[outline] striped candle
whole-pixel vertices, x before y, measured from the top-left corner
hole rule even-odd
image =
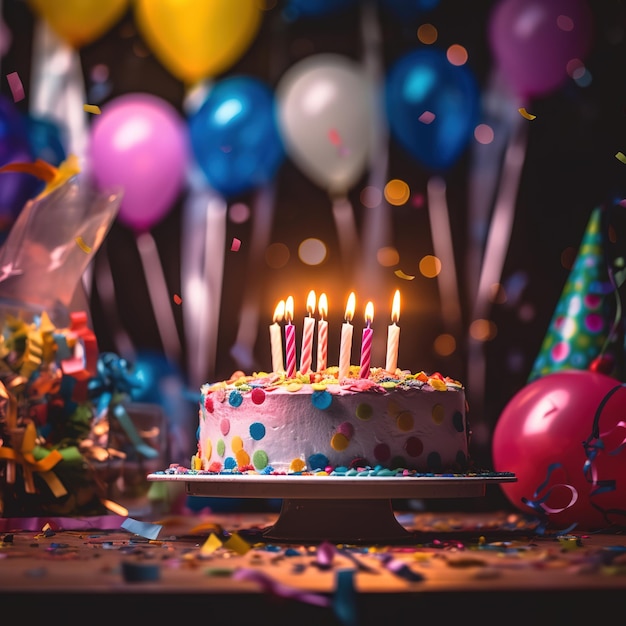
[[[294,311],[294,304],[293,297],[289,296],[286,301],[285,306],[285,318],[287,322],[285,329],[286,359],[286,371],[287,377],[291,378],[295,377],[296,371],[296,358],[295,335],[295,327],[292,322]]]
[[[315,320],[312,316],[315,310],[316,304],[316,295],[314,290],[309,292],[307,299],[307,309],[308,315],[304,318],[300,367],[300,373],[304,375],[308,373],[311,368],[312,363],[313,341],[313,337],[315,324]]]
[[[355,307],[355,294],[351,293],[348,299],[345,314],[345,321],[342,325],[338,378],[340,382],[349,375],[351,360],[352,343],[353,333],[353,325],[350,323],[353,318]]]
[[[317,356],[317,371],[320,372],[327,368],[327,357],[328,335],[328,322],[325,318],[328,313],[327,295],[323,292],[320,296],[318,304],[318,308],[320,315],[320,319],[318,322],[318,333]]]
[[[368,378],[370,373],[371,352],[373,337],[373,329],[370,327],[373,320],[373,302],[368,302],[366,306],[365,313],[366,327],[363,329],[361,351],[360,370],[359,378]]]

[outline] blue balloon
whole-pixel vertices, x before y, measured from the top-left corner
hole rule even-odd
[[[379,0],[383,10],[387,10],[397,18],[402,20],[407,19],[411,20],[420,17],[425,12],[432,10],[438,5],[440,0]]]
[[[33,158],[26,125],[21,114],[10,99],[0,95],[0,166],[20,162],[31,162]],[[4,239],[26,202],[34,196],[41,181],[29,174],[15,173],[0,173],[0,241]]]
[[[62,135],[59,126],[50,120],[27,115],[25,118],[26,129],[34,158],[43,160],[52,165],[57,166],[61,164],[67,157]]]
[[[385,108],[391,135],[415,158],[424,166],[438,172],[447,170],[460,156],[466,147],[479,120],[480,108],[480,95],[477,83],[468,67],[451,65],[443,51],[429,48],[410,52],[397,60],[388,73],[385,83]]]
[[[226,196],[241,193],[266,184],[271,181],[286,155],[278,127],[275,98],[271,89],[258,79],[242,76],[232,76],[217,82],[197,111],[190,115],[188,122],[193,153],[198,164],[212,187]]]
[[[288,0],[283,10],[283,14],[287,20],[294,21],[303,18],[313,18],[322,17],[342,11],[356,5],[359,0]]]

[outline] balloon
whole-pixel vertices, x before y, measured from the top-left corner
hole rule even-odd
[[[380,0],[381,7],[393,14],[396,18],[404,20],[409,19],[414,19],[423,15],[423,13],[433,9],[438,5],[440,0]]]
[[[357,0],[288,0],[282,11],[287,20],[297,20],[301,18],[317,17],[321,17],[337,13],[350,8],[357,4]]]
[[[262,13],[258,0],[135,0],[135,15],[138,28],[146,43],[169,72],[178,78],[191,84],[208,77],[214,76],[230,67],[243,53],[254,39],[260,26]]]
[[[135,93],[121,96],[109,102],[91,126],[88,154],[95,183],[101,190],[118,185],[125,189],[118,217],[119,221],[138,232],[147,231],[167,214],[182,188],[189,160],[189,147],[185,123],[174,107],[160,98],[149,94]]]
[[[593,36],[593,18],[586,0],[502,0],[494,8],[489,18],[488,31],[491,50],[497,66],[505,80],[516,94],[526,99],[547,94],[561,86],[568,77],[568,62],[573,61],[581,62],[591,47]]]
[[[45,19],[50,27],[63,39],[71,45],[77,48],[96,40],[103,35],[115,24],[120,20],[128,8],[129,0],[67,0],[50,2],[50,0],[29,0],[30,6],[41,18]]]
[[[27,133],[34,159],[41,159],[55,166],[60,165],[67,157],[61,130],[53,121],[31,115],[26,115],[25,120]]]
[[[199,109],[189,117],[189,128],[191,136],[191,145],[197,161],[211,186],[226,196],[242,192],[269,182],[284,159],[284,151],[276,117],[276,106],[273,92],[260,80],[243,76],[233,76],[216,83]]]
[[[388,73],[385,84],[385,96],[386,114],[392,136],[414,157],[425,166],[438,171],[446,170],[455,162],[467,145],[478,120],[480,109],[480,96],[477,84],[468,67],[451,65],[444,52],[436,49],[418,49],[400,57],[392,66]]]
[[[507,497],[522,512],[546,515],[549,523],[564,527],[575,524],[582,529],[606,528],[612,523],[623,524],[626,520],[626,453],[623,449],[626,425],[626,387],[616,379],[596,372],[581,370],[570,370],[547,375],[528,384],[507,403],[497,422],[492,443],[494,470],[515,472],[518,482],[500,485]],[[597,437],[593,437],[595,416],[599,416]],[[606,519],[603,512],[613,511]]]
[[[360,65],[346,57],[334,54],[321,54],[308,57],[292,66],[282,77],[277,88],[277,97],[279,112],[279,127],[287,153],[301,170],[314,182],[332,194],[345,194],[362,174],[371,152],[370,130],[374,121],[373,88]]]
[[[28,129],[23,117],[10,99],[4,96],[0,96],[0,167],[15,162],[25,163],[33,161],[33,154],[28,134]],[[39,180],[29,174],[15,173],[1,173],[0,178],[0,234],[6,234],[27,201],[35,195],[40,184]]]

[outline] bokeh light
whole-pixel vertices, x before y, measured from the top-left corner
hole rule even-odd
[[[477,319],[472,322],[469,329],[470,336],[476,341],[485,342],[493,340],[497,334],[497,327],[493,321],[485,319]]]
[[[474,133],[474,137],[478,143],[485,145],[491,144],[494,139],[494,131],[489,125],[485,124],[480,124],[475,127]]]
[[[363,206],[369,208],[374,208],[379,207],[381,203],[383,198],[383,194],[381,190],[373,186],[367,186],[361,191],[360,196],[360,201]]]
[[[446,54],[448,61],[453,65],[457,66],[461,66],[468,62],[468,53],[465,47],[459,44],[453,44],[447,49]]]
[[[388,203],[394,206],[400,206],[406,203],[410,196],[410,189],[407,183],[399,179],[392,179],[385,184],[384,195]]]
[[[323,241],[316,238],[309,238],[302,241],[298,249],[298,255],[300,260],[304,263],[312,266],[321,264],[327,258],[327,248]]]
[[[435,278],[441,271],[441,262],[437,256],[431,255],[426,255],[421,259],[419,263],[419,267],[420,273],[424,276],[428,278]]]
[[[246,222],[250,218],[251,212],[250,208],[247,204],[240,202],[235,203],[230,207],[228,212],[230,221],[237,224],[241,224]]]
[[[456,349],[456,342],[455,338],[451,334],[443,333],[436,337],[433,344],[434,350],[437,354],[444,357],[452,355]]]
[[[426,23],[419,26],[417,30],[417,37],[419,41],[423,44],[428,45],[435,43],[438,37],[438,32],[437,28],[433,25],[429,23]]]
[[[279,269],[285,266],[289,262],[290,254],[288,247],[282,243],[274,243],[269,245],[265,253],[265,261],[268,266],[273,269]]]
[[[386,246],[378,249],[376,256],[378,262],[381,266],[386,267],[391,267],[399,263],[400,257],[398,252],[396,248],[391,246]]]

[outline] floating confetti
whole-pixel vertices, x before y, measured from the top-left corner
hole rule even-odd
[[[13,162],[0,167],[0,173],[25,173],[30,174],[46,182],[51,182],[56,175],[57,169],[45,161],[38,159],[34,162]]]
[[[418,121],[419,121],[424,124],[428,124],[432,123],[435,119],[435,114],[430,111],[425,111],[418,117]]]
[[[13,72],[8,74],[6,78],[13,97],[14,102],[22,101],[25,97],[25,94],[22,82],[17,72]]]
[[[526,109],[522,107],[518,109],[519,112],[525,119],[532,120],[536,119],[536,115],[528,113]]]
[[[83,106],[83,110],[88,113],[96,114],[97,115],[101,114],[100,106],[88,104],[84,104]]]
[[[404,280],[411,280],[415,279],[415,275],[408,275],[401,270],[397,270],[393,273],[398,277]]]
[[[173,300],[176,305],[180,305],[182,303],[182,299],[180,295],[178,294],[174,294],[173,299]]]
[[[615,156],[617,159],[626,164],[626,155],[620,151],[618,151]]]
[[[77,244],[85,253],[89,254],[92,250],[90,246],[85,243],[81,236],[77,236],[75,240]]]
[[[336,146],[340,146],[342,142],[341,143],[341,138],[339,132],[335,129],[333,128],[329,130],[328,135],[329,139],[332,144]]]
[[[235,252],[240,250],[241,242],[239,239],[235,238],[233,238],[230,250]]]

